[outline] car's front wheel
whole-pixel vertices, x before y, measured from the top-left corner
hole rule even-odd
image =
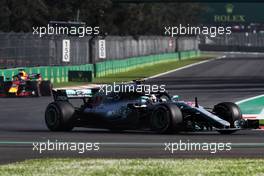
[[[220,103],[214,106],[213,112],[217,115],[224,120],[228,121],[230,123],[230,127],[233,128],[235,127],[235,122],[238,120],[242,119],[242,114],[240,108],[235,103],[229,102],[222,102],[224,103]]]
[[[31,91],[32,92],[32,96],[38,97],[41,96],[40,87],[39,86],[39,82],[37,81],[27,81],[26,83],[26,87],[27,91]]]
[[[75,120],[74,114],[75,112],[74,107],[69,102],[59,101],[57,102],[53,102],[48,105],[45,112],[45,121],[48,128],[52,131],[70,131],[74,128]]]

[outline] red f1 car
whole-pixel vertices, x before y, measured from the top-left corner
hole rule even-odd
[[[50,81],[46,81],[42,80],[42,78],[41,74],[27,74],[24,70],[20,69],[18,74],[13,76],[11,80],[7,78],[5,82],[4,77],[0,77],[0,97],[21,97],[32,96],[36,97],[43,96],[51,96],[52,92],[52,85]]]

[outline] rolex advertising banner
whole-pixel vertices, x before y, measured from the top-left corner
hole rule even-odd
[[[206,24],[227,24],[225,25],[234,24],[240,24],[259,23],[263,23],[264,21],[263,11],[264,5],[263,3],[212,3],[208,3],[207,6],[207,12],[204,16],[205,21],[203,22]]]

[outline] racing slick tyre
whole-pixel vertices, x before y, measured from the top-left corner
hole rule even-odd
[[[39,86],[41,96],[51,96],[52,94],[52,85],[50,81],[41,81],[40,85]]]
[[[154,131],[160,134],[167,133],[173,133],[181,131],[181,128],[183,120],[183,116],[181,110],[174,104],[161,104],[157,105],[152,114],[150,119],[150,123],[152,131]]]
[[[39,83],[38,81],[27,81],[26,83],[26,87],[27,91],[31,91],[33,96],[39,97],[40,96],[41,96],[40,88]]]
[[[75,120],[74,116],[75,110],[73,106],[69,102],[63,101],[59,101],[57,102],[53,102],[48,105],[45,112],[45,121],[48,128],[52,131],[70,131],[74,128]]]
[[[4,94],[7,96],[9,93],[9,89],[10,89],[12,85],[12,81],[7,81],[3,83],[4,90]]]
[[[236,128],[235,123],[235,121],[242,119],[242,114],[239,107],[235,104],[231,102],[222,102],[224,103],[220,103],[214,106],[213,111],[214,113],[224,120],[228,121],[230,124],[230,128]],[[224,134],[228,134],[228,132],[222,131],[224,132],[219,131],[219,132]],[[233,132],[232,131],[231,129],[229,134]]]
[[[5,95],[4,83],[0,81],[0,97],[6,96]]]

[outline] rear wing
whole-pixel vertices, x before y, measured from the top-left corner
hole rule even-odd
[[[84,89],[66,89],[52,90],[54,101],[67,101],[69,99],[84,99],[93,97],[100,89],[98,88],[88,88]]]

